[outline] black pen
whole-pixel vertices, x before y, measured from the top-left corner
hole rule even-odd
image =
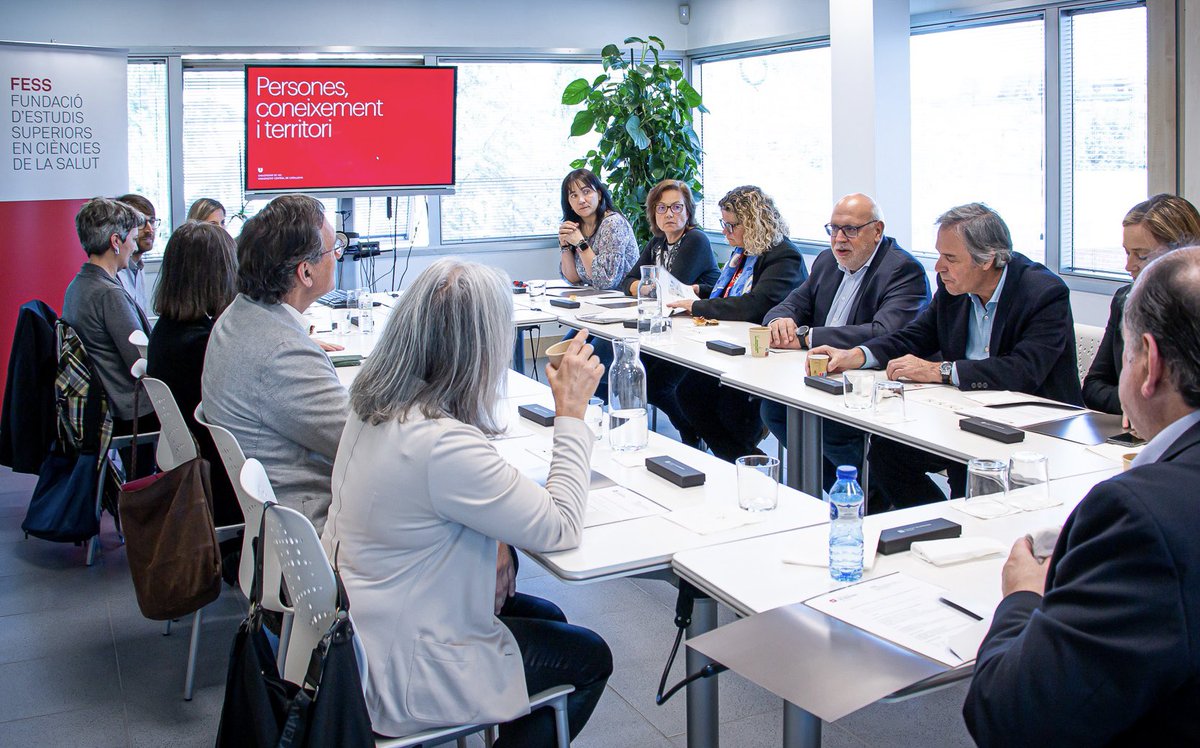
[[[939,597],[938,600],[947,606],[969,616],[977,621],[983,620],[983,617],[968,609],[943,597]]]

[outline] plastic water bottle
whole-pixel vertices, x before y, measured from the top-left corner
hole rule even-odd
[[[863,557],[864,543],[863,534],[864,494],[857,480],[857,468],[843,464],[836,469],[837,479],[830,492],[829,568],[831,577],[836,581],[855,582],[861,579],[863,568]]]
[[[369,334],[373,332],[374,323],[373,316],[373,303],[368,289],[364,289],[359,292],[357,299],[359,314],[359,328],[361,333],[365,334]]]

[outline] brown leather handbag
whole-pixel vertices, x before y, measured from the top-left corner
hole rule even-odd
[[[194,612],[216,599],[220,595],[221,575],[221,558],[212,515],[212,494],[209,462],[200,456],[174,468],[126,483],[121,487],[118,504],[126,542],[127,556],[139,608],[145,617],[155,620],[169,620]],[[137,474],[137,451],[135,446],[132,474]]]

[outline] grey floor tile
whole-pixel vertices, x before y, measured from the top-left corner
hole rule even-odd
[[[614,690],[608,687],[587,725],[572,743],[575,748],[613,748],[619,746],[643,748],[669,748],[672,743],[649,723]]]
[[[588,619],[616,611],[626,611],[638,608],[652,602],[642,591],[627,580],[622,579],[586,584],[568,585],[549,575],[529,580],[519,585],[519,591],[547,599],[558,605],[566,614],[571,622],[586,625]]]
[[[106,647],[111,650],[113,643],[112,630],[106,614],[88,607],[80,607],[64,610],[46,610],[0,617],[0,663],[40,659],[77,651],[87,652],[100,651]]]
[[[108,707],[120,710],[120,685],[111,641],[104,646],[73,649],[55,656],[9,663],[0,665],[0,722],[81,710]]]
[[[737,721],[723,722],[720,727],[720,741],[722,745],[740,748],[777,748],[782,742],[782,718],[781,713],[754,715]],[[835,725],[824,723],[822,727],[821,748],[866,748],[866,745]],[[672,745],[678,748],[687,748],[687,735],[672,737]]]
[[[130,700],[128,719],[129,744],[134,747],[156,748],[162,746],[171,746],[175,748],[207,748],[214,745],[217,733],[224,688],[199,688],[192,702],[184,702],[175,692],[175,700],[157,700],[146,703]]]
[[[0,723],[0,745],[11,746],[53,746],[86,745],[92,748],[115,748],[128,745],[128,736],[125,724],[123,709],[118,700],[104,706],[88,709],[22,719]]]
[[[961,709],[969,683],[965,681],[952,687],[893,704],[877,703],[864,708],[840,720],[836,724],[869,745],[884,748],[892,746],[898,748],[917,745],[933,748],[966,746],[974,746],[961,716]]]

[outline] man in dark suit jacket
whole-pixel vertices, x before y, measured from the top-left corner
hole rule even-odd
[[[1073,404],[1082,404],[1069,291],[1061,279],[1042,265],[1012,251],[1011,235],[1000,216],[982,204],[974,203],[950,209],[938,219],[937,251],[938,292],[929,306],[904,328],[849,350],[820,346],[813,351],[830,354],[830,372],[885,365],[888,378],[920,382],[952,384],[964,390],[1013,390]],[[925,473],[946,469],[950,472],[952,495],[961,495],[965,487],[964,466],[885,439],[876,439],[870,453],[872,509],[900,508],[940,500],[945,496]]]
[[[873,199],[860,193],[844,196],[835,205],[827,229],[832,247],[816,257],[809,278],[766,314],[763,323],[771,328],[771,346],[781,348],[807,348],[815,344],[849,347],[897,329],[910,322],[929,301],[929,289],[924,267],[885,233],[883,214]],[[833,484],[836,465],[850,464],[862,469],[862,434],[858,429],[830,421],[823,427],[824,475],[826,487]],[[760,410],[764,422],[781,443],[786,443],[786,406],[765,399]]]
[[[1001,577],[1004,596],[978,654],[973,680],[962,710],[969,730],[979,745],[1200,745],[1200,551],[1200,501],[1192,489],[1200,478],[1200,317],[1200,246],[1169,254],[1149,265],[1135,284],[1125,309],[1126,356],[1119,383],[1120,402],[1137,431],[1151,440],[1127,472],[1095,486],[1070,515],[1048,562],[1039,562],[1024,538],[1015,543]]]

